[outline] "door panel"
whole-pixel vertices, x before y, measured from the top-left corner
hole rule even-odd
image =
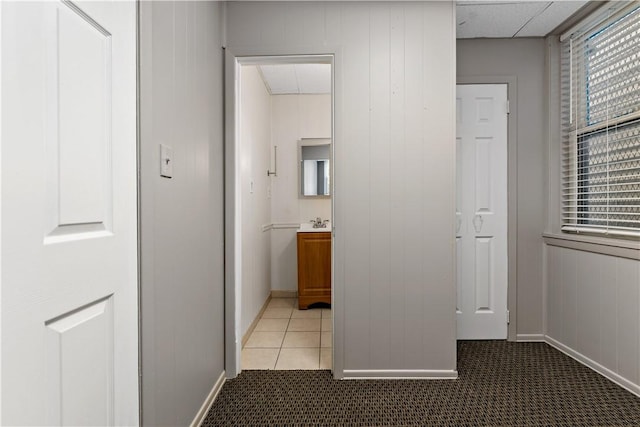
[[[492,196],[491,198],[492,157],[492,138],[476,138],[475,157],[475,213],[484,212],[488,213],[491,212]]]
[[[474,102],[476,109],[476,122],[479,124],[484,124],[493,122],[494,102],[494,98],[490,97],[476,96]]]
[[[492,309],[493,305],[491,301],[493,283],[492,282],[492,270],[493,264],[492,253],[492,238],[476,237],[475,242],[475,313],[486,312],[493,313]]]
[[[63,235],[68,240],[89,237],[86,233],[110,232],[113,207],[111,189],[112,178],[111,151],[111,95],[112,57],[111,34],[87,14],[72,5],[46,10],[48,39],[46,48],[48,72],[46,78],[46,143],[48,176],[46,194],[48,202],[48,214],[46,230],[46,242],[51,243],[61,240]]]
[[[110,139],[111,51],[110,34],[95,21],[74,7],[56,8],[55,19],[51,33],[52,70],[57,70],[49,74],[48,95],[52,98],[48,104],[55,107],[48,110],[53,124],[49,142],[56,145],[59,156],[59,199],[60,225],[66,226],[79,224],[104,223],[106,206],[111,204],[106,195],[106,183],[111,180],[104,175],[111,170],[106,158],[110,152]]]
[[[1,425],[136,425],[138,421],[137,250],[136,175],[136,3],[132,2],[82,2],[77,4],[66,2],[1,2],[2,126],[2,217],[1,302],[2,330]]]
[[[47,382],[50,388],[47,403],[48,418],[54,425],[113,425],[114,414],[113,401],[113,360],[114,356],[112,296],[78,310],[46,322],[47,332],[45,353],[47,368]]]
[[[507,335],[507,116],[506,108],[507,85],[457,85],[457,141],[457,245],[458,339],[506,339]]]

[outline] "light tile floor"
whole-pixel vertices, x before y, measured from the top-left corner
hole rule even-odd
[[[332,351],[331,309],[319,308],[313,308],[306,310],[297,310],[297,300],[293,298],[273,298],[269,303],[262,317],[242,350],[241,361],[241,367],[246,370],[259,369],[271,369],[282,370],[303,369],[312,370],[332,368]]]

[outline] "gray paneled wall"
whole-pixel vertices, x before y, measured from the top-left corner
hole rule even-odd
[[[455,147],[454,141],[455,55],[454,4],[449,2],[310,3],[232,2],[227,5],[227,46],[231,53],[336,53],[335,132],[335,217],[335,311],[336,368],[347,376],[402,375],[455,375],[454,205]]]
[[[516,256],[517,278],[517,335],[536,335],[541,337],[543,326],[543,249],[542,234],[544,230],[545,211],[544,186],[545,163],[544,159],[545,141],[545,41],[541,38],[523,39],[482,39],[457,41],[457,74],[468,83],[476,78],[505,76],[516,78],[517,103],[512,101],[512,110],[517,113],[516,132],[516,141],[509,141],[509,149],[517,148],[517,175],[510,174],[509,191],[517,191],[517,228],[508,231],[517,235],[517,250],[509,256]]]
[[[224,369],[223,187],[222,38],[221,6],[218,2],[140,2],[140,123],[141,211],[142,391],[143,424],[148,425],[189,425]],[[173,179],[160,178],[159,143],[171,146],[174,154]]]
[[[547,268],[547,336],[549,341],[591,366],[613,378],[640,395],[640,261],[559,247],[546,246]]]

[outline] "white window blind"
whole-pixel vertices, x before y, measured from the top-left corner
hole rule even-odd
[[[564,39],[562,47],[561,76],[562,121],[563,128],[562,191],[563,231],[598,233],[616,236],[640,236],[640,4],[634,2],[613,10],[609,9]]]

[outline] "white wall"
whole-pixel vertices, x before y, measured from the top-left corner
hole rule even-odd
[[[271,286],[273,290],[297,291],[297,268],[296,227],[292,225],[306,222],[317,217],[324,219],[331,219],[331,198],[303,198],[299,196],[299,186],[298,143],[301,138],[331,138],[331,95],[326,95],[271,95],[272,120],[271,144],[278,146],[278,175],[271,178],[272,186],[271,214],[273,224],[282,226],[271,229]]]
[[[335,53],[335,181],[334,299],[334,366],[338,376],[424,375],[454,375],[456,363],[454,281],[454,147],[455,43],[454,4],[450,2],[315,3],[311,2],[232,2],[227,4],[227,51],[234,55],[259,54]]]
[[[324,219],[331,219],[331,199],[300,198],[298,184],[298,141],[302,138],[331,138],[331,95],[270,95],[267,90],[255,66],[243,66],[241,74],[241,95],[240,148],[243,257],[242,276],[242,331],[244,335],[266,300],[271,289],[297,292],[297,269],[296,226],[318,216]],[[266,170],[274,168],[273,145],[278,145],[277,176],[267,177]],[[264,227],[272,224],[276,227],[263,232]],[[250,188],[253,181],[253,194]]]
[[[278,146],[278,176],[272,178],[273,187],[272,218],[274,223],[307,222],[311,219],[319,216],[323,219],[329,219],[331,212],[331,200],[326,198],[300,198],[299,191],[298,141],[303,138],[331,138],[331,95],[326,95],[275,95],[271,97],[271,102],[273,114],[271,143]]]
[[[140,2],[140,167],[141,233],[142,399],[143,421],[145,425],[187,425],[191,423],[216,381],[224,371],[223,170],[223,118],[222,11],[219,2]],[[174,153],[173,179],[160,178],[159,142],[172,146]]]
[[[546,249],[547,271],[547,336],[550,342],[640,394],[640,260],[630,259],[548,245]]]
[[[516,292],[517,296],[516,317],[517,334],[521,337],[534,335],[540,337],[543,330],[543,246],[542,237],[545,219],[545,164],[544,160],[546,136],[544,128],[545,119],[545,43],[543,38],[521,39],[478,39],[457,41],[457,75],[467,83],[488,76],[514,77],[516,100],[511,100],[512,111],[516,116],[515,129],[510,129],[510,138],[515,135],[515,141],[509,141],[509,152],[517,151],[516,163],[509,166],[518,172],[509,176],[509,192],[516,192],[516,226],[508,232],[514,233],[517,240],[517,247],[509,255],[515,257],[516,279]],[[509,203],[514,201],[510,194]]]
[[[271,237],[269,232],[263,231],[263,227],[271,224],[271,202],[269,194],[270,178],[266,176],[270,163],[271,127],[271,98],[255,66],[243,66],[241,70],[240,137],[240,189],[242,245],[242,334],[246,333],[270,294],[271,288]]]

